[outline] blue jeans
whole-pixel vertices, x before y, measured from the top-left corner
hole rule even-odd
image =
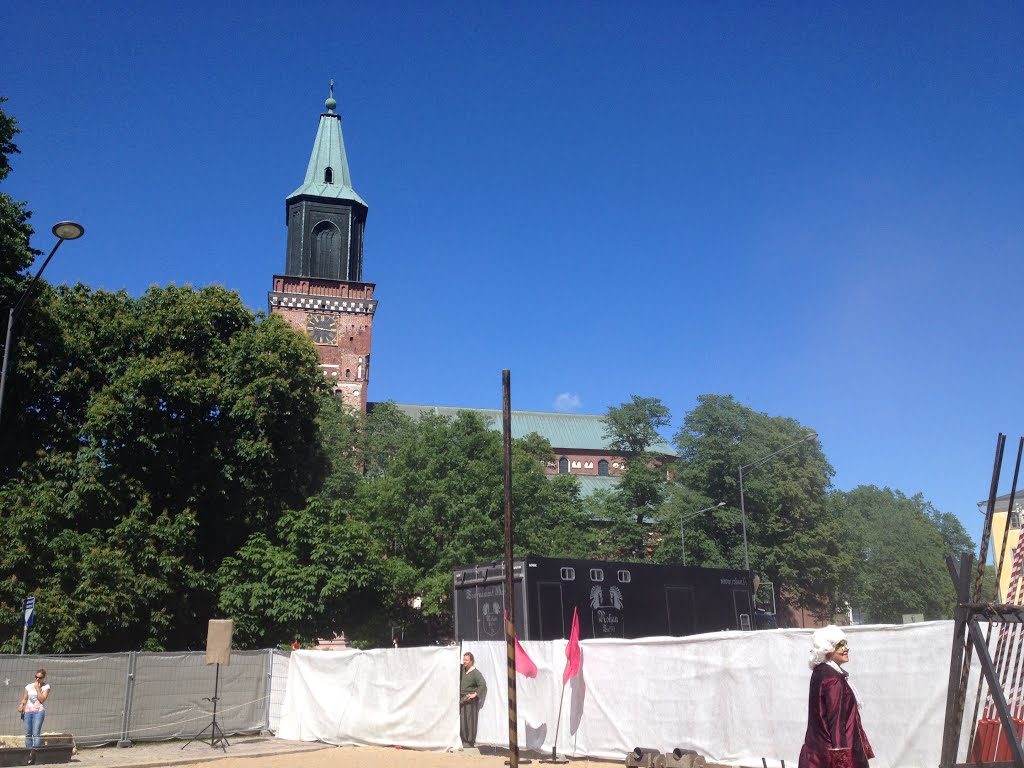
[[[24,716],[25,736],[26,748],[30,748],[34,746],[41,746],[41,741],[40,734],[45,715],[45,709],[37,712],[25,712]]]

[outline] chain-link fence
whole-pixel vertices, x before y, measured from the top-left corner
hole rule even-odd
[[[234,651],[229,665],[206,665],[204,652],[160,653],[134,652],[73,656],[27,656],[0,655],[0,677],[7,706],[0,702],[0,733],[16,736],[24,732],[16,706],[36,670],[45,667],[51,690],[47,703],[43,732],[74,734],[77,743],[82,746],[195,737],[205,731],[209,736],[213,715],[213,697],[217,695],[217,725],[226,735],[277,730],[290,657],[275,649],[257,651]]]

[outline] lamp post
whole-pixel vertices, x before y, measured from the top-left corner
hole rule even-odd
[[[744,565],[746,572],[750,571],[745,508],[743,478],[744,471],[754,468],[768,460],[794,447],[817,439],[817,434],[812,431],[800,439],[776,451],[739,468],[739,485],[744,553]]]
[[[44,270],[62,243],[66,240],[74,240],[80,238],[84,233],[84,228],[79,224],[69,221],[62,221],[54,225],[51,230],[58,240],[43,263],[26,290],[16,304],[10,309],[9,313],[2,367],[0,371],[0,422],[2,419],[4,395],[6,387],[8,367],[13,339],[13,330],[15,323],[24,309],[30,302],[35,288]]]
[[[686,566],[685,549],[685,536],[684,523],[688,520],[692,519],[705,512],[710,511],[725,506],[725,502],[723,501],[709,507],[689,514],[684,516],[681,512],[680,528],[681,532],[682,558],[682,565]]]

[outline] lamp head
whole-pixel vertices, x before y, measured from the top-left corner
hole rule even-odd
[[[84,235],[84,227],[75,222],[69,221],[60,221],[51,228],[54,235],[62,240],[72,240],[80,238]]]

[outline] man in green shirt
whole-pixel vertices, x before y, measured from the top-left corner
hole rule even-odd
[[[467,651],[463,656],[460,684],[460,733],[463,745],[471,747],[475,746],[479,709],[486,694],[486,683],[481,673],[475,667],[475,656]]]

